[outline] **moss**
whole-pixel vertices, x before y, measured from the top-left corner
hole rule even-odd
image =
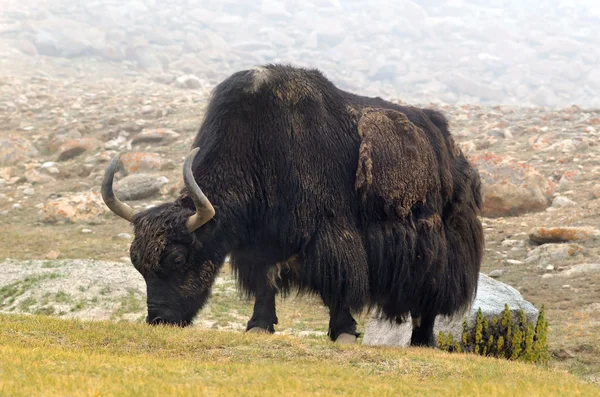
[[[513,319],[507,304],[505,308],[500,318],[494,316],[490,321],[483,317],[481,309],[478,309],[475,326],[470,330],[465,317],[463,324],[462,340],[453,342],[453,336],[440,331],[438,338],[438,348],[445,351],[454,352],[467,352],[485,356],[489,356],[511,360],[534,363],[544,365],[548,363],[549,353],[547,341],[547,333],[548,323],[545,316],[545,307],[541,306],[536,325],[527,321],[524,311],[521,309],[518,314],[518,319]]]

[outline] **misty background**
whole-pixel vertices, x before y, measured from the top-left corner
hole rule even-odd
[[[268,62],[281,62],[321,69],[336,85],[358,93],[416,102],[464,103],[595,107],[600,106],[600,3],[596,0],[563,1],[483,0],[389,0],[285,0],[223,1],[151,0],[129,1],[102,0],[80,1],[64,0],[32,1],[1,0],[0,5],[0,58],[4,66],[26,61],[41,74],[56,75],[54,65],[70,67],[93,64],[104,72],[111,69],[114,77],[132,79],[143,74],[160,83],[173,84],[178,77],[191,74],[198,77],[190,83],[209,89],[235,71]]]

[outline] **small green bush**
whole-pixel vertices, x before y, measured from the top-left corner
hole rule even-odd
[[[453,340],[452,333],[446,334],[440,331],[438,338],[438,348],[450,352],[468,352],[481,355],[540,364],[547,364],[549,357],[547,341],[547,333],[548,323],[545,317],[545,309],[542,305],[535,326],[527,321],[524,311],[520,310],[517,318],[513,320],[511,312],[506,304],[500,319],[493,317],[490,324],[487,318],[483,317],[481,309],[478,310],[475,326],[470,331],[466,318],[463,321],[463,330],[461,340]]]

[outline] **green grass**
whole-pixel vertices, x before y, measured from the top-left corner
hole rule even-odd
[[[516,395],[539,396],[559,395],[570,396],[600,394],[600,388],[582,381],[567,373],[538,368],[533,365],[481,357],[470,354],[447,353],[431,349],[402,349],[359,346],[338,346],[327,341],[278,335],[261,335],[191,328],[151,327],[143,324],[65,320],[42,316],[0,315],[0,395],[21,396],[41,395],[46,396],[137,395],[151,396],[198,395],[268,396],[305,395],[375,395],[379,396],[394,395]]]

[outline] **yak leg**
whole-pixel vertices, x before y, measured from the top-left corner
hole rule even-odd
[[[435,341],[433,332],[435,320],[436,315],[421,313],[420,315],[412,317],[412,323],[413,323],[410,346],[420,346],[435,347]]]
[[[356,323],[348,308],[340,309],[334,309],[330,308],[330,318],[328,335],[333,342],[344,344],[352,344],[357,342],[357,338],[360,334],[356,331]]]
[[[246,332],[259,333],[275,333],[274,324],[278,324],[278,319],[276,315],[275,298],[277,290],[268,284],[266,277],[265,277],[257,280],[256,291],[256,295],[253,314],[247,325]]]

